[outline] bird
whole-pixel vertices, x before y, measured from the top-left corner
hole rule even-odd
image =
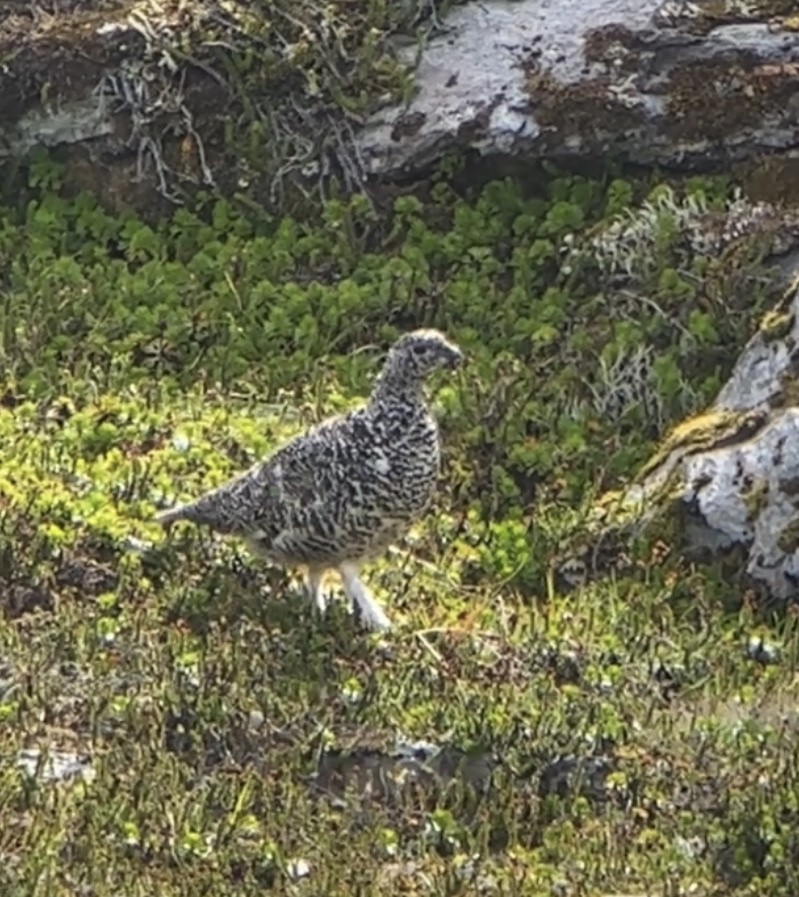
[[[361,566],[382,554],[427,513],[435,492],[441,463],[441,439],[438,424],[428,404],[425,388],[429,376],[439,370],[455,371],[464,361],[464,352],[437,329],[415,329],[400,336],[391,347],[366,402],[356,409],[329,418],[290,440],[245,471],[194,500],[157,513],[155,519],[167,530],[181,520],[241,539],[253,555],[285,567],[306,568],[306,590],[312,606],[323,614],[329,604],[322,590],[323,576],[332,569],[339,573],[345,593],[366,627],[383,633],[391,628],[389,617],[360,577]]]

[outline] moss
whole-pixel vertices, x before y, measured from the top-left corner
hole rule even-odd
[[[794,66],[771,66],[763,64],[756,55],[739,54],[734,63],[700,61],[687,63],[676,68],[671,75],[668,88],[667,109],[669,120],[668,132],[674,138],[693,141],[724,140],[743,130],[760,126],[771,117],[782,115],[789,100],[795,94],[799,80],[799,73]]]
[[[562,142],[563,136],[573,135],[589,143],[595,141],[599,144],[611,133],[640,126],[643,122],[643,116],[640,111],[626,104],[609,90],[613,82],[609,75],[580,81],[573,84],[563,84],[532,62],[526,66],[527,75],[526,86],[531,98],[534,102],[537,122],[544,128],[557,128]],[[569,116],[564,121],[563,108],[570,109]]]
[[[772,309],[767,312],[761,320],[758,330],[767,342],[781,340],[790,334],[794,327],[795,321],[795,314],[791,311],[781,311]]]
[[[745,188],[748,195],[757,200],[780,204],[796,205],[799,201],[799,159],[789,154],[769,153],[769,154],[747,159],[733,166],[734,176]]]
[[[777,543],[781,551],[787,554],[792,554],[799,550],[799,517],[785,527],[780,533],[778,537]]]
[[[758,329],[766,342],[778,340],[785,340],[787,347],[792,351],[794,340],[790,335],[795,325],[795,315],[794,308],[799,292],[799,277],[795,277],[782,291],[776,302],[762,317]]]
[[[713,448],[719,448],[751,438],[767,423],[768,413],[759,410],[743,412],[723,409],[709,411],[692,417],[680,423],[671,430],[652,456],[637,475],[639,482],[653,473],[672,457],[683,457]]]
[[[589,581],[606,575],[612,571],[618,572],[633,565],[632,552],[642,546],[665,545],[670,550],[680,550],[684,540],[686,509],[684,498],[686,487],[679,469],[675,467],[662,479],[645,490],[636,488],[608,490],[591,503],[589,513],[578,520],[560,549],[555,567],[563,579],[563,588],[573,584],[572,570],[581,570],[583,579]]]
[[[765,65],[756,54],[738,53],[733,62],[704,60],[686,63],[674,68],[669,79],[666,104],[670,135],[680,140],[723,140],[740,130],[759,126],[770,117],[782,115],[799,82],[799,73],[793,65]],[[645,44],[624,26],[614,25],[587,32],[585,53],[587,62],[604,64],[611,74],[593,79],[584,78],[576,85],[563,85],[552,79],[534,64],[529,67],[528,88],[536,101],[536,117],[546,126],[564,128],[562,108],[574,109],[576,118],[570,117],[566,125],[576,135],[583,136],[635,127],[643,121],[634,104],[624,100],[611,86],[618,84],[618,74],[632,74],[639,70]],[[721,1],[715,4],[699,5],[693,27],[714,27],[727,19],[739,20],[740,12]],[[750,11],[753,19],[779,13],[766,8]]]
[[[768,481],[764,480],[753,480],[749,485],[742,489],[741,495],[748,514],[748,520],[751,524],[758,519],[762,511],[767,504],[770,490]]]

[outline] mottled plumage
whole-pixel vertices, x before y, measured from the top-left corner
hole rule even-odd
[[[366,406],[325,421],[307,433],[300,435],[242,474],[192,502],[160,513],[156,518],[166,526],[182,519],[243,538],[254,552],[281,565],[307,567],[309,596],[322,611],[326,607],[320,584],[326,569],[338,569],[349,598],[357,604],[366,623],[376,629],[389,629],[389,620],[357,575],[363,562],[381,553],[423,515],[433,495],[440,464],[439,429],[427,406],[423,386],[428,375],[440,367],[454,368],[463,360],[461,351],[436,330],[417,330],[403,336],[393,345]]]

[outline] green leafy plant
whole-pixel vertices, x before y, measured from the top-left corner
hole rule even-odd
[[[707,180],[678,187],[556,174],[529,195],[507,178],[460,194],[441,176],[428,197],[400,196],[384,216],[362,198],[331,200],[317,219],[273,218],[238,199],[202,201],[158,223],[108,215],[87,195],[64,199],[44,162],[26,207],[0,210],[0,743],[7,762],[0,774],[2,883],[9,895],[63,887],[93,893],[258,894],[315,888],[332,895],[473,891],[493,882],[508,895],[699,890],[794,897],[796,861],[793,738],[773,722],[795,686],[791,662],[768,665],[739,649],[754,623],[748,608],[729,610],[729,584],[658,553],[650,542],[610,546],[589,541],[596,496],[628,481],[672,422],[711,399],[770,298],[771,282],[743,246],[729,307],[716,302],[722,267],[711,243],[691,243],[706,208],[726,209],[730,186]],[[406,542],[376,564],[375,578],[401,628],[385,647],[359,632],[341,601],[321,620],[313,617],[288,574],[259,563],[235,544],[180,525],[165,539],[153,512],[221,482],[316,420],[363,400],[388,341],[412,326],[441,326],[466,350],[468,365],[433,390],[446,450],[438,503]],[[556,574],[561,553],[584,538],[587,560],[568,590]],[[792,659],[798,651],[791,619],[757,624]],[[599,579],[587,568],[612,548],[620,563]]]

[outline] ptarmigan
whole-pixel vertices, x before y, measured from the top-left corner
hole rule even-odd
[[[425,379],[438,368],[455,369],[463,359],[462,351],[436,330],[422,329],[405,334],[393,345],[367,403],[356,410],[326,420],[308,432],[298,436],[242,474],[189,503],[159,513],[156,519],[167,527],[180,519],[209,527],[218,532],[243,537],[251,551],[277,564],[306,567],[309,598],[323,612],[326,605],[321,586],[325,570],[337,569],[349,599],[358,606],[363,622],[376,631],[390,628],[389,619],[359,577],[361,564],[383,552],[423,516],[433,496],[440,464],[439,428],[427,405],[424,392]]]

